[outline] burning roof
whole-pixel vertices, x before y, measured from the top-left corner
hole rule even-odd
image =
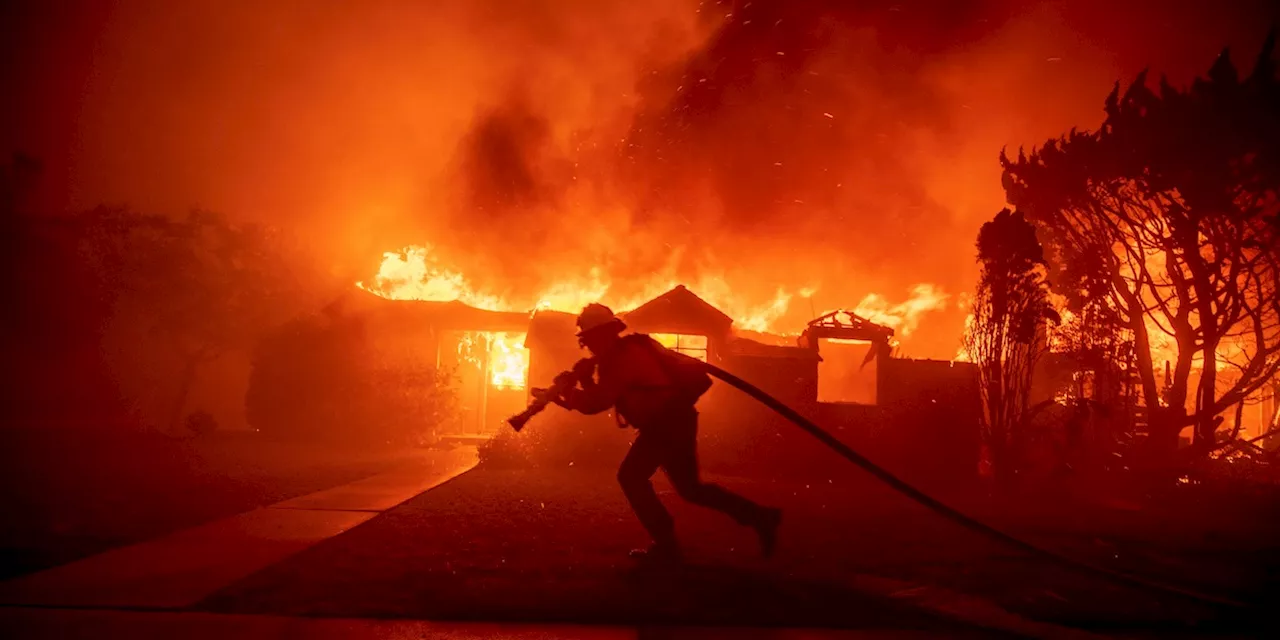
[[[392,300],[458,301],[479,309],[527,314],[535,310],[576,313],[589,302],[602,302],[619,311],[629,310],[630,323],[656,330],[683,332],[679,325],[654,326],[664,315],[693,325],[701,335],[720,334],[733,330],[799,335],[812,315],[798,321],[800,309],[791,304],[798,299],[808,301],[812,312],[812,288],[791,292],[779,287],[767,304],[753,304],[722,278],[705,276],[683,283],[670,273],[654,273],[647,278],[618,284],[599,267],[583,268],[536,290],[536,294],[505,293],[483,286],[436,253],[430,245],[412,245],[398,252],[387,252],[373,280],[356,284],[361,289]],[[950,297],[932,284],[919,284],[912,289],[910,298],[896,304],[877,292],[864,295],[853,311],[863,319],[892,329],[895,336],[906,336],[916,331],[924,314],[946,309]]]
[[[895,332],[892,328],[874,323],[854,312],[842,310],[830,312],[810,321],[804,335],[810,338],[828,338],[874,342],[886,342],[893,338]]]
[[[683,285],[678,285],[669,291],[621,315],[623,320],[634,329],[638,330],[721,336],[727,333],[735,320],[698,296]]]

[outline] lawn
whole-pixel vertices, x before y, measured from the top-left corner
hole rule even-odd
[[[216,433],[196,438],[176,439],[161,435],[78,430],[7,429],[0,432],[0,446],[5,458],[0,468],[0,495],[6,516],[0,522],[0,579],[57,565],[118,546],[146,540],[201,523],[376,474],[412,454],[405,450],[356,450],[346,447],[295,444],[268,441],[251,432]]]
[[[683,569],[663,572],[634,570],[625,552],[646,542],[609,474],[588,470],[523,471],[478,468],[375,519],[215,594],[201,606],[216,611],[316,615],[581,622],[825,626],[862,628],[905,627],[936,629],[945,624],[900,599],[872,595],[858,587],[858,577],[888,578],[906,583],[935,585],[988,599],[1003,608],[1034,619],[1095,628],[1173,629],[1188,624],[1229,624],[1237,619],[1218,609],[1115,585],[1032,560],[956,527],[861,476],[808,485],[722,477],[722,483],[787,510],[777,557],[769,561],[758,558],[754,538],[721,516],[682,503],[668,491],[664,497],[676,517],[691,565]],[[1002,509],[1003,525],[1061,549],[1121,568],[1194,575],[1198,584],[1227,583],[1238,593],[1256,595],[1274,586],[1275,554],[1260,560],[1232,546],[1257,533],[1247,526],[1205,537],[1206,521],[1195,527],[1173,520],[1179,513],[1078,512]],[[1143,540],[1162,540],[1164,547],[1143,547]],[[1275,544],[1253,539],[1249,544],[1266,549]],[[1226,552],[1203,554],[1206,545]],[[1164,534],[1172,526],[1180,527],[1177,536]]]

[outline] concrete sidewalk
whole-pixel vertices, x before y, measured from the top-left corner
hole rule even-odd
[[[375,476],[188,529],[150,541],[124,547],[0,584],[0,604],[65,607],[108,607],[158,609],[188,607],[221,588],[254,573],[308,547],[364,523],[383,512],[474,467],[477,462],[475,447],[460,447],[448,451],[426,451],[421,459]]]

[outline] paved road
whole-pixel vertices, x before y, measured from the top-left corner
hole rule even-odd
[[[855,630],[750,629],[612,626],[583,626],[563,624],[504,624],[250,615],[194,611],[193,607],[217,591],[273,566],[322,541],[352,529],[470,470],[476,463],[475,448],[463,447],[428,453],[415,462],[375,476],[213,522],[144,543],[129,546],[0,584],[0,636],[11,638],[214,638],[445,638],[502,637],[510,638],[673,639],[690,637],[765,638],[976,637],[1079,637],[1083,634],[1017,617],[981,600],[940,589],[867,576],[853,576],[851,597],[938,617],[939,623],[898,630],[895,625]]]

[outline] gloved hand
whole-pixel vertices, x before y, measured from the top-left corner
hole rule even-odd
[[[575,387],[580,378],[574,371],[566,371],[557,374],[553,381],[554,387],[561,389],[566,389]]]
[[[594,382],[594,377],[596,366],[594,361],[589,358],[585,358],[578,361],[574,366],[572,371],[579,381],[588,382]]]

